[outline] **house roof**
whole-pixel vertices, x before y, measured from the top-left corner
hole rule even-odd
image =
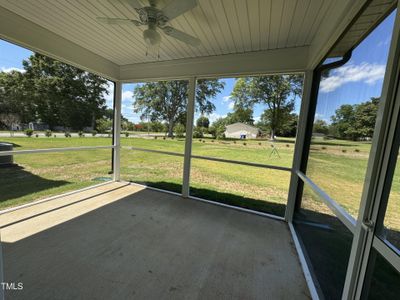
[[[198,0],[198,6],[171,21],[170,25],[201,39],[201,46],[192,47],[163,34],[160,49],[160,59],[146,55],[146,46],[141,35],[145,27],[138,27],[131,25],[107,25],[96,22],[96,17],[138,18],[137,12],[124,0],[47,1],[27,0],[12,1],[0,0],[0,37],[28,48],[114,80],[129,81],[136,81],[194,76],[230,76],[246,74],[298,72],[315,67],[331,48],[331,55],[341,55],[356,44],[393,6],[394,0],[283,0],[279,1],[261,0],[243,0],[239,1],[223,0]],[[160,8],[172,0],[158,0]],[[360,16],[359,22],[353,22],[354,16]],[[347,35],[342,34],[353,23]],[[148,0],[139,0],[144,5],[148,5]],[[340,43],[336,42],[340,36]]]
[[[239,122],[231,124],[230,124],[226,126],[226,131],[242,130],[255,131],[259,132],[260,130],[260,129],[254,126]]]

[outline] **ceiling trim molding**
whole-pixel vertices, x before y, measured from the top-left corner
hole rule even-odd
[[[120,80],[124,82],[134,82],[170,79],[177,79],[193,77],[222,77],[248,75],[286,73],[304,72],[307,66],[307,62],[309,47],[297,47],[292,48],[235,54],[182,59],[167,61],[126,65],[120,67]]]
[[[87,71],[97,74],[111,80],[118,80],[119,70],[119,66],[116,64],[72,42],[4,8],[0,6],[0,38],[16,44],[38,53],[45,55]]]

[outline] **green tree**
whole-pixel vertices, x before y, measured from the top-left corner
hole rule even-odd
[[[35,120],[35,104],[32,100],[30,89],[30,85],[24,73],[16,71],[12,71],[10,72],[0,72],[0,112],[4,117],[12,115],[22,123],[27,123],[31,121]],[[12,125],[3,124],[7,126],[11,126]]]
[[[185,132],[186,130],[184,125],[182,124],[177,124],[176,126],[175,124],[174,131],[177,137],[182,138],[185,136]]]
[[[273,139],[278,131],[282,129],[283,125],[288,122],[295,105],[295,98],[301,94],[303,78],[301,75],[270,75],[268,76],[264,76],[241,78],[236,81],[234,89],[231,95],[233,100],[235,101],[235,105],[239,107],[250,108],[257,104],[261,104],[267,107],[263,115],[270,131],[271,138]]]
[[[35,54],[23,61],[24,72],[13,71],[8,73],[0,72],[0,109],[5,112],[16,113],[24,124],[33,121],[41,121],[49,125],[51,128],[55,126],[63,126],[75,129],[82,129],[83,127],[95,125],[95,120],[103,115],[105,108],[105,99],[104,97],[107,93],[107,81],[99,76],[83,71],[71,66],[57,61],[39,54]]]
[[[221,139],[219,138],[224,138],[224,133],[226,129],[227,122],[227,118],[220,118],[213,122],[209,129],[210,134],[215,138]]]
[[[313,127],[313,131],[314,133],[318,133],[327,135],[329,132],[329,127],[326,121],[319,119],[317,119],[314,123]]]
[[[193,138],[203,138],[204,136],[204,131],[208,129],[205,129],[207,128],[201,127],[196,126],[193,130]]]
[[[331,127],[332,127],[334,135],[339,138],[356,140],[360,139],[371,138],[373,134],[374,130],[379,103],[379,98],[371,98],[371,100],[353,105],[346,104],[341,106],[335,111],[335,115],[331,117],[332,123]]]
[[[22,62],[26,72],[24,74],[29,83],[29,89],[36,107],[36,116],[42,121],[48,124],[51,128],[58,125],[79,130],[87,126],[94,126],[96,119],[103,115],[105,108],[105,99],[104,97],[107,93],[107,81],[99,76],[89,73],[39,54],[34,54],[27,60]]]
[[[335,112],[335,116],[334,114],[331,118],[332,122],[331,127],[332,125],[332,130],[335,137],[340,138],[346,139],[347,138],[352,138],[354,137],[350,137],[350,130],[352,130],[351,126],[352,127],[355,121],[355,115],[354,106],[352,105],[347,104],[340,106]]]
[[[236,106],[235,104],[234,109],[234,111],[227,114],[226,120],[227,124],[231,124],[239,122],[247,124],[252,125],[254,124],[253,113],[253,109],[251,108],[247,108],[240,106]]]
[[[355,106],[355,121],[356,135],[358,139],[363,138],[372,138],[374,131],[376,120],[379,104],[380,98],[373,97],[370,101],[363,102]]]
[[[286,115],[282,116],[282,121],[280,125],[276,130],[276,135],[284,137],[295,137],[297,132],[298,115],[295,113],[291,113],[288,111],[286,111]],[[267,109],[261,115],[260,120],[257,124],[257,128],[258,126],[262,131],[269,132],[271,127],[270,120],[271,122],[270,113]]]
[[[147,118],[153,121],[166,122],[168,127],[168,136],[173,137],[173,129],[176,124],[184,124],[186,117],[188,82],[176,80],[174,81],[164,81],[147,83],[136,86],[134,92],[134,100],[133,107],[135,113],[140,113],[143,120]],[[196,90],[196,110],[202,114],[209,114],[215,110],[215,106],[210,100],[214,98],[224,87],[224,83],[216,79],[202,79],[197,81]]]
[[[110,131],[113,125],[113,124],[112,120],[105,118],[101,118],[96,121],[96,128],[98,132],[102,133],[106,133]]]
[[[209,128],[210,122],[208,118],[204,116],[200,116],[196,121],[196,126],[198,127]]]
[[[278,129],[277,134],[278,136],[289,137],[296,137],[297,131],[298,122],[298,118],[299,116],[295,113],[290,113],[284,120],[280,128]]]

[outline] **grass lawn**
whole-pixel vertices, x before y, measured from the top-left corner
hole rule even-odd
[[[14,159],[19,168],[0,168],[0,185],[4,191],[0,197],[0,209],[71,190],[98,183],[94,178],[109,176],[111,150],[104,150],[26,155],[15,155]],[[290,172],[235,165],[196,159],[192,159],[191,186],[192,195],[283,215],[287,196],[290,177]],[[358,209],[370,147],[371,143],[315,139],[312,144],[309,162],[308,175],[334,199],[342,205],[355,217]],[[294,139],[279,139],[273,144],[280,156],[271,153],[273,149],[269,141],[250,140],[244,141],[206,139],[193,139],[193,154],[250,162],[291,167],[294,148]],[[123,149],[121,153],[121,173],[123,179],[180,192],[182,183],[183,158],[152,153]],[[95,137],[52,138],[3,137],[1,141],[14,143],[16,150],[44,148],[111,145],[111,138]],[[146,138],[121,137],[121,145],[175,152],[184,153],[184,139]],[[400,171],[396,170],[396,179],[393,185],[386,225],[394,229],[400,228],[400,181]],[[314,209],[325,213],[316,198]]]

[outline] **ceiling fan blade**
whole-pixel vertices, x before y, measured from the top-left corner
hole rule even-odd
[[[195,7],[198,5],[197,0],[173,0],[167,4],[162,10],[163,14],[170,20],[171,20],[178,16]]]
[[[169,26],[166,26],[161,28],[165,34],[166,34],[183,42],[192,46],[199,46],[201,43],[201,41],[197,38],[190,35],[186,33]]]
[[[139,1],[140,0],[127,0],[127,3],[132,7],[135,9],[141,9],[143,7]]]
[[[112,25],[129,25],[133,24],[137,26],[138,26],[142,25],[140,21],[120,18],[113,18],[101,17],[97,17],[96,20],[101,23]]]

